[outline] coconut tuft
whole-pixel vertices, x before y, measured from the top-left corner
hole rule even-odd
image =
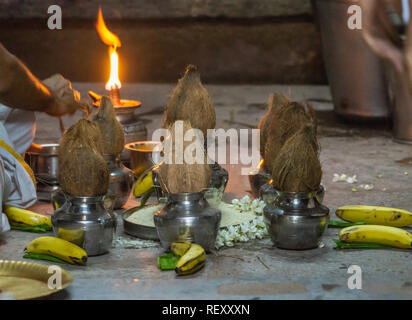
[[[169,127],[170,135],[164,140],[164,145],[170,147],[165,147],[165,162],[159,166],[158,172],[163,190],[173,194],[180,193],[199,192],[209,187],[211,174],[210,166],[207,161],[207,157],[205,154],[203,139],[200,132],[193,131],[195,134],[191,141],[182,141],[178,130],[178,123],[183,124],[183,131],[184,136],[189,130],[193,129],[189,121],[178,121]],[[195,159],[199,158],[200,163],[188,161],[187,155],[191,155]],[[186,156],[180,156],[181,149]]]
[[[81,119],[74,125],[68,129],[60,140],[58,157],[59,159],[59,169],[58,178],[60,187],[64,192],[73,196],[97,196],[106,194],[109,186],[109,171],[103,156],[102,138],[98,126],[94,123],[85,119]]]
[[[103,150],[104,154],[118,154],[122,152],[124,147],[124,133],[122,125],[119,122],[116,117],[115,111],[112,102],[110,98],[106,96],[103,96],[100,102],[99,110],[95,117],[93,121],[97,125],[100,130],[102,136],[103,142]]]
[[[290,138],[286,142],[279,153],[277,157],[272,164],[272,172],[273,184],[276,189],[281,191],[296,192],[305,192],[316,191],[320,186],[322,175],[322,171],[319,156],[319,148],[315,133],[314,127],[310,122],[301,127],[301,129]]]
[[[281,105],[277,108],[269,127],[268,130],[264,151],[264,167],[270,173],[273,169],[271,166],[280,152],[281,149],[288,139],[298,132],[305,124],[310,123],[316,136],[317,124],[315,114],[313,110],[309,105],[305,106],[296,102],[292,102],[290,103]]]
[[[207,129],[215,129],[216,119],[215,110],[210,96],[207,91],[203,86],[200,79],[200,74],[197,67],[193,65],[189,65],[186,69],[184,76],[179,80],[177,85],[172,93],[169,103],[164,113],[162,127],[167,128],[178,120],[186,120],[190,121],[192,128],[196,128],[200,129],[205,137],[207,136]]]
[[[278,117],[279,110],[287,106],[290,102],[290,98],[282,93],[272,93],[269,97],[268,105],[267,110],[265,114],[261,119],[257,128],[260,129],[260,153],[262,158],[265,159],[265,147],[268,135],[268,132],[271,127],[276,124]]]

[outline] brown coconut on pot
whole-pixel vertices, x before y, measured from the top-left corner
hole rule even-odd
[[[116,117],[115,111],[112,102],[110,98],[104,95],[100,101],[100,106],[98,112],[94,118],[93,122],[97,125],[100,130],[102,136],[103,154],[118,154],[122,152],[124,147],[124,133],[122,125],[119,122]]]
[[[310,122],[301,127],[301,129],[290,138],[289,138],[281,149],[278,155],[272,164],[272,168],[273,186],[278,190],[292,192],[307,192],[319,190],[322,176],[322,170],[319,158],[319,148],[315,132],[314,127]]]
[[[67,130],[60,141],[58,157],[59,161],[59,169],[58,178],[60,186],[63,192],[73,196],[97,196],[106,194],[109,186],[109,171],[103,156],[103,150],[101,133],[97,125],[89,120],[81,119],[74,125]]]
[[[267,139],[269,129],[274,125],[275,125],[278,118],[278,113],[279,109],[284,107],[290,103],[290,98],[282,93],[272,93],[269,97],[268,105],[267,110],[263,117],[261,119],[258,125],[258,129],[260,129],[260,153],[262,158],[265,159],[264,151],[265,153],[265,146]]]
[[[184,76],[179,80],[177,85],[172,93],[169,103],[164,113],[162,127],[167,128],[178,120],[188,120],[193,128],[197,128],[201,130],[205,138],[207,137],[207,129],[215,129],[216,119],[215,110],[210,96],[207,91],[203,86],[200,79],[200,74],[197,67],[193,65],[189,65],[186,69]]]
[[[176,137],[176,133],[177,129],[176,125],[179,121],[169,127],[170,135],[165,139],[164,143],[169,144],[170,148],[165,148],[165,162],[160,165],[158,171],[159,176],[162,187],[166,192],[175,194],[180,193],[199,192],[209,187],[211,172],[210,166],[207,161],[207,157],[205,154],[203,141],[199,135],[195,136],[192,141],[182,141],[180,137]],[[182,149],[184,153],[191,153],[195,158],[196,152],[200,152],[200,156],[203,162],[204,163],[188,163],[184,156],[180,159],[181,163],[176,162],[176,154],[180,151],[176,144],[177,143],[182,143]],[[183,127],[183,136],[188,130],[193,129],[189,121],[182,121]]]
[[[264,167],[269,173],[273,170],[272,165],[286,141],[299,131],[303,125],[310,123],[316,136],[317,124],[315,113],[310,105],[303,106],[305,105],[295,102],[281,105],[277,109],[269,128],[268,127],[264,155]]]

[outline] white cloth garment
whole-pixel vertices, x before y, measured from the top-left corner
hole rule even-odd
[[[26,208],[34,204],[37,198],[36,194],[36,190],[30,176],[18,160],[9,152],[0,146],[0,204],[3,212],[4,205],[9,205],[24,208]],[[33,141],[35,132],[35,116],[34,112],[17,109],[12,109],[4,105],[0,104],[0,138],[18,153],[21,155],[28,149]],[[5,215],[2,211],[0,214],[0,232],[8,231],[10,227]]]

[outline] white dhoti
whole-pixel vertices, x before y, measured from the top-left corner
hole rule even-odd
[[[18,154],[22,156],[25,151],[29,148],[33,141],[35,132],[35,116],[34,112],[23,110],[10,108],[0,104],[0,203],[1,207],[0,218],[0,232],[9,230],[10,227],[8,223],[7,218],[3,212],[5,206],[8,205],[22,208],[26,208],[34,204],[37,198],[36,191],[32,178],[22,164],[21,159],[11,152],[7,150],[7,146],[12,149]]]

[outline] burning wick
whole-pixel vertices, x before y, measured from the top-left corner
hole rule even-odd
[[[117,53],[116,48],[121,46],[120,39],[107,28],[103,18],[101,8],[99,8],[98,19],[96,26],[96,28],[100,37],[105,44],[109,46],[110,66],[110,77],[107,83],[105,89],[110,91],[110,97],[114,106],[121,106],[120,94],[119,90],[121,87],[121,85],[118,74],[119,66],[119,61]]]
[[[110,94],[110,97],[114,106],[120,106],[121,102],[120,97],[120,92],[121,84],[119,80],[118,73],[118,55],[117,55],[115,47],[111,47],[110,50],[110,61],[111,69],[110,76],[109,80],[106,85],[106,90],[109,90]]]

